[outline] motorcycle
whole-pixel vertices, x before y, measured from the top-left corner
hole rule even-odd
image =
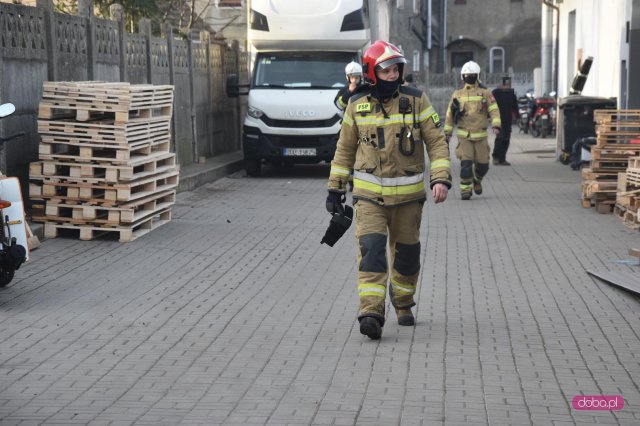
[[[10,283],[14,276],[15,272],[29,257],[27,224],[25,218],[24,209],[19,180],[14,177],[8,177],[0,173],[0,288]],[[0,119],[15,113],[15,106],[9,103],[0,105]],[[24,131],[7,137],[0,137],[0,149],[4,148],[4,143],[24,135]]]
[[[533,137],[540,137],[544,138],[555,133],[555,108],[556,106],[554,97],[545,96],[534,100],[534,110],[530,120],[529,129]]]
[[[530,103],[529,98],[525,97],[521,97],[517,99],[518,107],[518,116],[516,120],[516,123],[518,127],[520,132],[528,133],[528,127],[530,108]]]

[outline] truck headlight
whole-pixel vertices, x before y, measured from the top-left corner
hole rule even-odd
[[[256,108],[250,107],[248,109],[248,115],[256,119],[258,119],[264,115],[264,112]]]

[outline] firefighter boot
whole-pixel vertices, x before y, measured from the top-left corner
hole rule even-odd
[[[480,180],[478,180],[474,179],[473,189],[474,193],[478,195],[482,194],[482,185]]]
[[[472,192],[470,191],[465,191],[461,193],[461,199],[464,200],[470,200],[472,195]]]
[[[415,325],[415,320],[410,308],[408,309],[396,309],[397,316],[398,320],[398,324],[402,326],[411,326]]]
[[[360,319],[360,330],[361,334],[366,335],[372,340],[376,340],[381,338],[382,328],[378,320],[373,317],[367,316]]]

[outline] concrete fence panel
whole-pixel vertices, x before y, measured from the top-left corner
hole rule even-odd
[[[122,21],[107,20],[92,16],[75,16],[56,13],[47,6],[31,7],[0,2],[0,102],[13,102],[18,109],[14,115],[0,122],[0,134],[7,136],[16,130],[28,133],[22,141],[10,144],[0,156],[0,165],[9,175],[21,177],[26,195],[29,163],[38,159],[37,116],[43,81],[126,81],[136,84],[175,85],[172,128],[172,148],[177,154],[181,165],[189,164],[201,157],[208,157],[240,149],[240,125],[246,99],[228,99],[224,90],[226,76],[232,73],[243,75],[246,71],[246,63],[241,62],[236,41],[231,46],[223,40],[211,40],[208,33],[201,34],[200,40],[186,40],[173,38],[170,26],[163,28],[164,37],[153,37],[149,21],[141,21],[138,35],[126,33]]]

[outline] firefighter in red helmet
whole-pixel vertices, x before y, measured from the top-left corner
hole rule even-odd
[[[331,165],[326,204],[327,210],[333,214],[343,211],[347,183],[352,170],[354,175],[353,199],[355,210],[357,253],[360,332],[372,339],[380,339],[385,321],[385,300],[388,292],[400,325],[412,326],[416,323],[411,308],[415,305],[414,296],[419,275],[421,248],[419,238],[422,210],[427,197],[424,178],[428,175],[432,198],[437,203],[445,201],[451,182],[449,151],[438,116],[425,94],[416,88],[402,85],[405,59],[401,51],[394,45],[383,41],[376,41],[365,52],[363,58],[363,74],[368,84],[368,88],[351,97],[346,108],[335,155]],[[430,161],[430,170],[426,171],[425,148]]]

